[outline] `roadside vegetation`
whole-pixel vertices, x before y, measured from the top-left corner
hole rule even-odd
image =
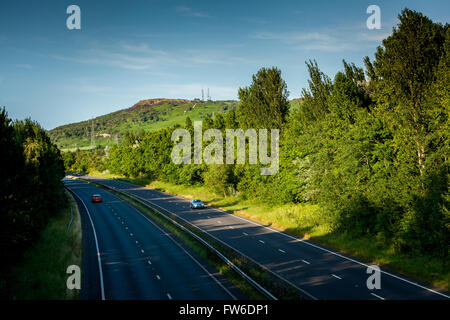
[[[0,112],[0,169],[0,261],[2,261],[0,268],[0,295],[7,299],[12,298],[9,294],[11,286],[15,285],[14,280],[10,278],[11,273],[17,264],[23,262],[23,254],[35,244],[50,221],[60,213],[61,208],[67,208],[67,198],[61,180],[64,176],[64,164],[59,150],[50,140],[46,132],[37,123],[30,120],[12,122],[8,117],[4,107]],[[53,258],[51,252],[47,252],[47,259]],[[46,264],[42,264],[40,268],[46,268]]]
[[[130,132],[120,144],[112,146],[105,154],[100,163],[87,166],[87,171],[109,172],[110,176],[122,176],[140,184],[148,185],[182,195],[196,197],[233,212],[253,218],[290,232],[422,279],[450,290],[450,223],[448,183],[449,174],[450,46],[449,24],[435,23],[420,13],[406,9],[399,14],[399,23],[376,51],[373,58],[364,58],[364,68],[344,60],[341,71],[332,78],[321,71],[317,62],[312,60],[306,62],[309,74],[308,87],[301,90],[302,96],[293,109],[288,99],[289,93],[278,67],[262,68],[253,76],[250,85],[238,90],[239,101],[237,109],[202,118],[203,130],[213,128],[221,130],[241,128],[276,128],[280,130],[280,171],[272,176],[261,176],[260,165],[209,165],[205,164],[177,165],[172,162],[171,155],[174,144],[170,137],[175,128],[183,127],[193,134],[193,120],[187,116],[183,125],[139,133]]]
[[[25,252],[22,260],[12,269],[10,280],[11,286],[9,295],[11,299],[18,300],[76,300],[79,296],[79,289],[68,290],[66,283],[67,279],[70,275],[66,273],[67,267],[71,265],[78,265],[81,269],[82,257],[82,234],[80,217],[76,203],[72,196],[66,191],[69,202],[69,208],[65,208],[59,211],[58,214],[51,218],[49,222],[44,228],[32,246]]]

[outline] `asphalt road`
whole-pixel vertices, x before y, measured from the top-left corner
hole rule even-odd
[[[142,299],[169,300],[173,299],[194,300],[212,299],[217,300],[237,298],[231,291],[236,290],[229,287],[229,282],[219,275],[215,274],[215,270],[174,238],[161,229],[142,213],[126,202],[107,191],[78,180],[64,179],[65,186],[74,194],[77,201],[82,219],[83,239],[83,257],[81,299]],[[103,199],[103,203],[91,203],[91,194],[100,194]]]
[[[247,257],[290,283],[309,296],[314,299],[364,299],[394,299],[399,300],[450,299],[450,294],[441,289],[432,287],[420,281],[381,268],[380,279],[380,289],[368,289],[367,280],[373,274],[368,272],[368,264],[360,261],[355,258],[307,240],[297,238],[291,235],[242,217],[209,207],[202,210],[191,210],[189,206],[189,200],[163,192],[115,180],[103,179],[84,176],[83,179],[91,180],[131,194],[173,213],[220,241],[230,246]]]

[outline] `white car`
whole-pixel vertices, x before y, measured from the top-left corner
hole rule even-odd
[[[203,202],[199,199],[195,199],[191,200],[190,204],[190,208],[193,209],[200,209],[205,208],[205,206]]]

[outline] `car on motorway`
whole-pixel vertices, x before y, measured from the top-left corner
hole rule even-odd
[[[194,199],[190,201],[190,208],[193,209],[200,209],[205,208],[205,206],[203,202],[199,199]]]
[[[98,203],[102,202],[102,198],[101,195],[97,194],[93,194],[91,199],[92,203]]]

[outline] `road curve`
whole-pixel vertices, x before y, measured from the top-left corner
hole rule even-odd
[[[107,191],[78,180],[64,179],[65,186],[74,194],[80,209],[80,213],[82,217],[83,239],[83,274],[81,299],[114,299],[127,300],[132,299],[139,300],[143,299],[164,300],[203,300],[207,299],[222,300],[236,299],[234,294],[223,284],[224,280],[211,275],[211,267],[207,266],[192,254],[143,214],[126,202]],[[91,203],[91,194],[100,194],[103,199],[102,203]]]
[[[368,268],[368,264],[360,261],[355,258],[303,239],[297,238],[291,235],[242,217],[228,213],[222,210],[209,207],[203,210],[191,210],[187,199],[156,190],[139,186],[121,181],[84,176],[83,179],[91,180],[116,189],[127,192],[174,214],[236,250],[264,267],[269,272],[276,274],[296,287],[314,299],[346,299],[355,300],[384,299],[407,300],[450,299],[449,293],[414,279],[389,271],[381,269],[380,278],[381,289],[369,289],[367,285],[368,278],[372,275],[372,269]]]

